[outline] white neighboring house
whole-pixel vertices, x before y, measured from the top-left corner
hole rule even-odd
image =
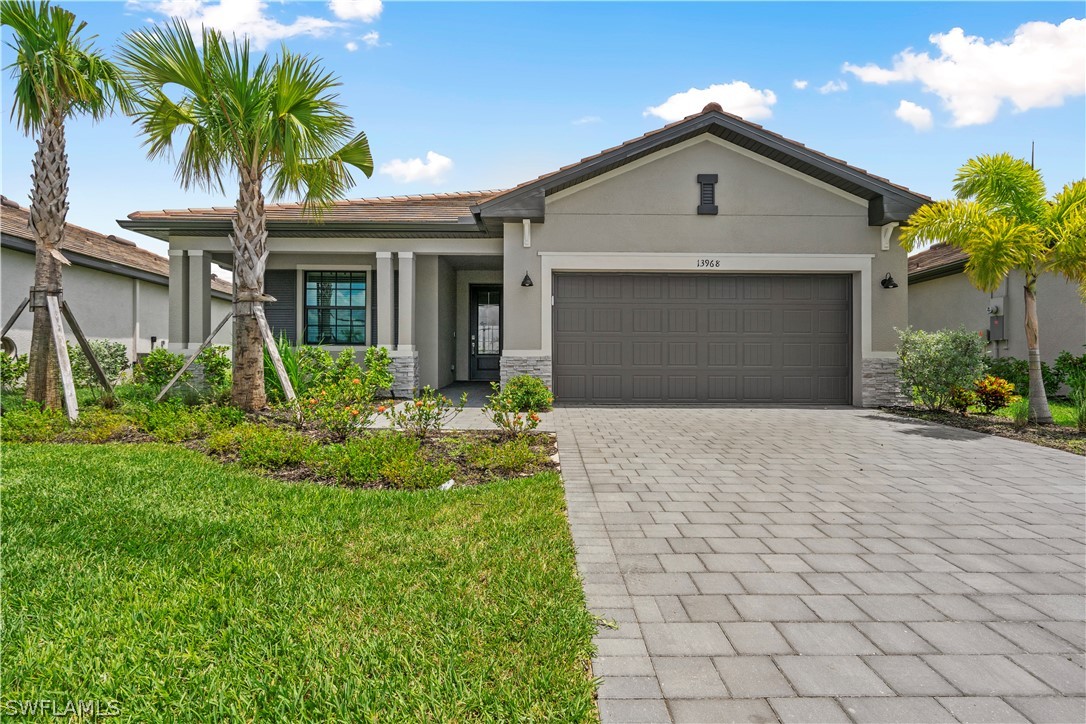
[[[169,341],[169,263],[167,258],[113,235],[103,235],[69,223],[60,250],[71,265],[63,268],[64,295],[85,335],[91,339],[105,339],[126,344],[130,361]],[[29,225],[29,210],[6,197],[0,197],[0,315],[4,324],[28,293],[34,281],[35,243]],[[21,355],[29,350],[33,315],[25,309],[15,324],[3,338],[3,350]],[[211,312],[216,325],[230,308],[231,283],[211,276]],[[218,344],[231,344],[231,327],[228,323],[214,340]]]

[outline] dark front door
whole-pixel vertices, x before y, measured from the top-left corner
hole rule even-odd
[[[470,356],[470,380],[498,380],[500,376],[500,363],[502,343],[502,311],[501,302],[502,290],[501,286],[480,286],[472,285],[470,289],[470,325],[469,334]]]

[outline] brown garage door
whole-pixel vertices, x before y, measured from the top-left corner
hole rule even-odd
[[[553,370],[556,399],[565,403],[732,403],[847,404],[850,400],[850,298],[851,278],[846,275],[739,275],[570,273],[555,275]]]

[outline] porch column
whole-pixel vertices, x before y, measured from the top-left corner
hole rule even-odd
[[[398,350],[412,351],[415,345],[414,334],[415,300],[415,264],[414,253],[400,251],[398,255],[399,265],[399,331]]]
[[[168,344],[171,351],[177,352],[183,350],[188,344],[188,311],[187,258],[185,250],[169,249],[169,277],[168,281],[169,295],[168,322]]]
[[[188,278],[188,346],[194,351],[211,332],[211,258],[208,252],[200,250],[189,250],[187,256]]]
[[[393,289],[392,252],[384,251],[378,251],[376,255],[377,259],[377,306],[377,334],[376,345],[392,349],[393,343]]]

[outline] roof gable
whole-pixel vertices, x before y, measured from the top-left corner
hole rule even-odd
[[[700,135],[709,134],[867,201],[870,225],[902,221],[931,199],[845,162],[810,149],[799,143],[720,110],[711,103],[704,111],[548,174],[480,202],[475,210],[483,220],[497,222],[527,218],[542,221],[545,215],[545,197]]]

